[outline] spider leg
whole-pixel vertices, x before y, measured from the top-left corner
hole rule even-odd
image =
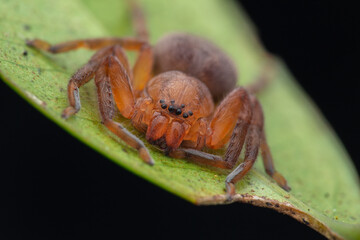
[[[131,91],[131,87],[129,83],[128,76],[126,78],[126,72],[122,70],[122,66],[120,62],[116,56],[109,55],[103,62],[96,73],[95,77],[95,81],[97,88],[98,97],[99,101],[99,108],[102,120],[104,124],[109,130],[115,134],[130,146],[136,149],[143,161],[153,166],[154,162],[145,146],[142,141],[132,134],[119,123],[112,120],[114,113],[114,104],[113,99],[116,101],[120,98],[114,94],[114,98],[112,92],[116,92],[116,89],[121,88],[126,89],[120,92],[126,94],[127,91]],[[131,92],[126,95],[119,100],[123,101],[129,98],[128,101],[133,103],[134,100]],[[117,83],[115,91],[111,88],[115,82]]]
[[[276,181],[278,185],[282,187],[285,191],[290,191],[291,189],[287,184],[287,182],[285,178],[278,172],[275,169],[271,153],[269,147],[267,143],[265,134],[264,129],[261,134],[261,137],[260,146],[263,162],[265,169],[266,173]]]
[[[252,117],[252,107],[249,96],[246,90],[240,87],[232,91],[220,104],[216,109],[214,116],[210,123],[209,130],[206,134],[206,146],[216,149],[222,147],[225,143],[230,142],[223,158],[213,155],[201,152],[201,151],[186,149],[176,149],[169,153],[169,155],[176,158],[180,158],[184,157],[196,162],[198,162],[217,167],[222,168],[232,169],[236,163],[243,147]]]
[[[127,50],[132,50],[139,51],[145,43],[147,45],[147,41],[142,40],[135,38],[126,38],[111,37],[107,38],[102,38],[86,39],[69,41],[53,45],[43,40],[38,39],[30,40],[25,43],[29,46],[37,49],[47,51],[54,54],[61,53],[82,48],[93,50],[98,50],[102,48],[115,45],[119,45]]]
[[[230,140],[229,146],[225,156],[226,161],[232,162],[229,164],[231,165],[235,164],[232,159],[236,161],[239,154],[244,143],[247,131],[252,119],[252,108],[248,92],[244,88],[240,87],[232,91],[219,105],[216,109],[209,126],[211,131],[207,133],[206,145],[211,148],[216,149],[220,148]]]
[[[144,88],[148,80],[150,79],[153,66],[153,54],[152,49],[149,44],[144,44],[141,48],[138,58],[135,64],[133,69],[134,75],[133,82],[132,84],[134,88],[135,94],[138,97],[140,93]],[[134,27],[136,38],[143,41],[148,42],[149,38],[149,35],[143,10],[139,5],[137,1],[133,0],[127,0],[128,5],[129,5],[132,17],[133,29]]]
[[[253,94],[257,94],[267,88],[274,79],[274,75],[276,70],[276,63],[273,56],[271,54],[267,53],[265,55],[266,60],[265,64],[262,68],[262,70],[260,74],[253,82],[246,86],[245,87],[249,93]]]
[[[150,77],[152,68],[152,50],[148,44],[144,44],[140,51],[139,56],[135,64],[133,76],[132,76],[126,56],[120,45],[116,45],[111,48],[113,51],[113,56],[116,56],[116,58],[111,58],[109,64],[112,65],[108,69],[112,91],[117,107],[122,115],[127,118],[131,118],[134,110],[135,100],[137,96],[145,86],[146,83]]]
[[[151,75],[153,64],[153,55],[151,46],[145,40],[141,40],[137,38],[98,38],[96,39],[90,39],[78,40],[70,41],[53,45],[45,41],[38,39],[27,41],[27,45],[35,48],[41,50],[47,51],[53,53],[61,53],[81,48],[85,48],[93,50],[103,49],[103,48],[111,46],[120,46],[126,50],[130,50],[139,51],[139,55],[133,69],[134,76],[130,78],[133,80],[133,85],[136,95],[137,95],[142,91],[145,86]],[[84,69],[79,69],[85,72],[88,72],[88,68],[91,67],[91,63]],[[124,63],[124,67],[128,67]],[[132,74],[128,70],[129,75]],[[127,61],[121,61],[126,63]]]
[[[235,193],[235,184],[250,170],[258,156],[258,152],[260,145],[263,153],[263,159],[265,167],[269,175],[273,177],[276,181],[284,190],[289,191],[290,189],[287,185],[285,178],[280,174],[275,171],[272,160],[269,148],[267,144],[265,138],[264,129],[264,120],[262,108],[260,104],[257,99],[253,96],[251,96],[251,100],[253,108],[253,115],[250,127],[249,128],[246,139],[246,149],[244,161],[232,172],[228,176],[225,182],[226,184],[227,194],[229,198]]]
[[[133,87],[134,87],[135,93],[138,96],[140,92],[144,89],[146,84],[150,78],[151,76],[153,65],[153,54],[151,46],[148,44],[144,44],[141,48],[133,70],[134,75],[132,83]]]
[[[243,88],[238,88],[229,94],[218,107],[210,124],[210,128],[213,131],[208,134],[206,143],[208,147],[219,148],[231,138],[224,157],[220,157],[212,154],[202,152],[198,150],[181,148],[173,150],[168,154],[175,158],[185,158],[195,162],[225,169],[231,169],[235,166],[244,144],[246,142],[244,161],[229,174],[225,181],[227,196],[229,198],[235,194],[235,184],[242,178],[243,178],[252,167],[258,155],[259,147],[261,148],[263,154],[264,164],[267,171],[284,190],[290,190],[286,183],[285,177],[275,171],[272,160],[269,148],[266,142],[265,135],[263,130],[264,120],[261,106],[257,99],[253,96],[249,96]],[[230,124],[231,121],[236,121],[235,126]],[[236,108],[232,108],[235,104]]]
[[[125,69],[130,73],[130,71],[127,59],[120,46],[115,46],[111,47],[104,48],[95,53],[92,57],[87,64],[86,64],[81,68],[73,75],[69,81],[68,86],[68,97],[70,106],[65,109],[62,114],[62,117],[66,119],[73,115],[79,111],[81,107],[79,92],[80,87],[85,84],[93,78],[99,66],[103,60],[105,56],[107,56],[111,54],[115,54],[118,58],[122,62]]]
[[[68,86],[68,97],[70,106],[65,109],[62,114],[62,117],[66,119],[73,115],[79,111],[81,107],[79,92],[80,87],[85,84],[93,78],[97,70],[99,65],[103,59],[104,56],[108,54],[109,49],[102,49],[93,55],[89,62],[82,67],[73,75],[69,81]]]
[[[135,100],[131,83],[131,76],[128,67],[128,62],[124,53],[119,45],[113,47],[114,51],[114,55],[108,56],[102,65],[99,69],[97,74],[98,78],[100,74],[107,77],[110,84],[113,97],[115,101],[117,107],[121,114],[126,118],[131,118],[134,111]]]
[[[188,148],[178,148],[172,150],[168,153],[170,157],[181,159],[186,159],[196,163],[208,165],[224,169],[231,169],[231,167],[224,161],[222,157],[216,155],[203,152],[199,150]]]
[[[243,178],[252,167],[254,163],[257,158],[260,141],[260,130],[257,126],[253,126],[253,125],[249,127],[249,128],[246,141],[246,145],[245,156],[244,161],[231,172],[227,177],[225,181],[228,199],[229,198],[235,194],[235,184],[242,178]]]
[[[237,88],[230,93],[220,104],[217,108],[211,121],[210,126],[211,131],[207,133],[206,141],[206,145],[211,148],[220,148],[230,139],[229,145],[223,158],[218,156],[191,149],[177,149],[170,152],[169,155],[176,158],[186,158],[196,162],[214,166],[220,168],[231,169],[235,166],[244,144],[248,131],[249,127],[252,122],[252,117],[253,113],[251,101],[247,91],[243,88]],[[247,152],[253,153],[248,145],[247,148]],[[238,178],[234,179],[238,181]],[[255,140],[258,139],[254,137]],[[254,146],[256,149],[256,144]]]
[[[149,36],[148,30],[147,30],[145,17],[143,12],[142,9],[137,2],[137,1],[132,0],[128,0],[128,3],[130,7],[132,18],[133,26],[135,30],[136,35],[139,39],[148,40]]]

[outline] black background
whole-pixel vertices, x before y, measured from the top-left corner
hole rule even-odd
[[[196,238],[225,239],[231,238],[244,239],[275,238],[279,239],[310,238],[322,239],[321,235],[289,217],[270,210],[243,204],[233,204],[225,206],[196,207],[127,172],[76,140],[32,108],[4,84],[0,81],[1,137],[0,186],[0,239],[74,239],[93,238],[116,239],[128,237]],[[280,56],[284,59],[299,82],[319,106],[342,140],[358,167],[360,158],[358,149],[359,121],[357,104],[359,85],[357,71],[359,48],[355,33],[358,20],[354,6],[327,1],[267,1],[243,0],[242,3],[258,27],[264,43],[271,52]]]

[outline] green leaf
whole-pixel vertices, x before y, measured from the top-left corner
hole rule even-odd
[[[37,109],[71,134],[120,165],[161,187],[195,204],[224,204],[224,181],[227,174],[208,167],[195,165],[184,160],[175,160],[165,156],[146,143],[157,164],[152,167],[144,164],[139,158],[136,152],[112,135],[100,124],[97,108],[94,84],[90,83],[80,90],[83,107],[77,115],[66,121],[60,118],[61,111],[67,106],[66,88],[67,82],[72,73],[89,59],[91,52],[83,50],[57,55],[52,55],[28,48],[25,44],[26,39],[40,38],[53,43],[75,39],[115,35],[123,36],[132,34],[129,12],[124,2],[115,0],[98,1],[94,0],[66,0],[58,1],[36,0],[29,2],[17,0],[0,0],[0,72],[3,80]],[[329,238],[360,239],[360,190],[358,178],[349,158],[343,147],[316,108],[290,75],[283,63],[279,60],[274,83],[259,96],[264,108],[266,119],[266,131],[277,169],[286,177],[293,190],[289,193],[283,191],[265,174],[261,161],[258,161],[253,169],[237,186],[235,201],[249,203],[259,206],[268,207],[287,214],[318,231]],[[209,38],[223,48],[234,60],[240,71],[241,85],[251,82],[259,72],[263,62],[262,58],[264,51],[258,42],[252,26],[244,13],[230,1],[210,0],[187,1],[181,0],[164,1],[160,0],[143,1],[151,36],[151,42],[155,43],[163,34],[173,31],[185,31]],[[133,133],[145,139],[132,128],[128,121],[120,117],[118,118]]]

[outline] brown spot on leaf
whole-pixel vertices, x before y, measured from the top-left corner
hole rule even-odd
[[[26,24],[22,27],[24,27],[24,30],[29,31],[31,30],[31,26],[27,24]]]

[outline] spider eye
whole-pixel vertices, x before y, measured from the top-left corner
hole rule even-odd
[[[193,114],[193,112],[192,111],[188,111],[188,113],[191,117]]]
[[[161,98],[160,103],[165,103],[165,101],[166,100],[162,99]]]
[[[167,107],[167,105],[166,104],[162,104],[161,107],[162,109],[166,109]]]
[[[173,106],[171,106],[173,105],[169,106],[168,110],[170,111],[168,112],[173,112],[175,110]]]
[[[181,104],[181,108],[184,108],[186,106],[183,104]]]
[[[183,115],[184,118],[187,118],[188,116],[187,112],[186,114],[185,112]]]
[[[180,108],[179,107],[176,111],[176,115],[180,115],[182,112]]]

